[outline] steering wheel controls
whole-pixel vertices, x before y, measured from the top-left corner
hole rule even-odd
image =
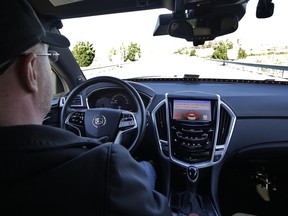
[[[136,123],[134,118],[132,114],[123,114],[119,124],[119,128],[123,128],[135,126]]]
[[[72,113],[69,119],[69,123],[74,124],[72,125],[76,125],[83,126],[84,124],[84,112],[77,112],[79,111]]]

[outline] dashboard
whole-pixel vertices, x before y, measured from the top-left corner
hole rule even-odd
[[[136,90],[142,99],[147,111],[147,124],[145,134],[139,149],[134,153],[140,158],[152,158],[156,161],[162,160],[157,171],[161,184],[157,189],[164,192],[169,191],[176,194],[187,189],[183,183],[187,181],[186,170],[192,167],[199,169],[201,180],[197,190],[204,198],[206,194],[220,194],[217,203],[225,216],[254,202],[253,200],[247,200],[247,193],[252,198],[259,199],[259,194],[250,188],[255,188],[255,182],[251,181],[251,177],[260,178],[268,176],[266,180],[273,182],[272,178],[288,179],[288,174],[281,169],[281,164],[287,162],[288,142],[288,85],[277,83],[259,83],[207,80],[188,81],[182,79],[146,80],[127,80]],[[108,108],[126,110],[134,113],[136,108],[132,97],[121,88],[111,84],[105,83],[91,86],[81,92],[72,106],[78,109]],[[228,197],[236,196],[241,202],[232,205]],[[51,112],[50,120],[55,119]],[[279,191],[284,190],[276,185]],[[208,196],[212,201],[215,197]]]
[[[281,126],[288,117],[288,90],[286,85],[282,85],[265,83],[237,83],[221,81],[214,81],[188,82],[184,80],[127,80],[137,91],[141,97],[146,109],[150,113],[149,120],[152,124],[148,125],[155,133],[158,147],[162,156],[181,166],[187,167],[193,164],[194,166],[203,167],[211,166],[222,161],[226,155],[244,148],[264,142],[287,141],[288,137]],[[121,88],[115,85],[105,83],[91,86],[81,93],[81,98],[83,102],[82,106],[90,109],[95,108],[105,108],[118,109],[136,112],[136,107],[130,95]],[[182,153],[183,149],[192,153],[190,143],[201,146],[201,152],[197,149],[192,151],[197,153],[197,160],[186,158],[187,152]],[[174,108],[189,106],[193,107],[200,106],[205,110],[190,110],[180,118],[178,115],[180,110]],[[190,142],[172,142],[171,137],[179,136],[180,135],[195,139]],[[208,136],[209,146],[203,146],[197,139],[206,139]],[[190,134],[191,127],[198,131]],[[198,115],[204,113],[200,119]],[[194,133],[201,134],[197,137]],[[193,104],[187,105],[187,101]],[[261,136],[255,136],[255,134],[261,134]],[[189,121],[181,118],[188,118]],[[183,147],[178,148],[179,144]],[[251,128],[248,132],[245,130]],[[181,150],[181,156],[178,155]],[[150,137],[151,133],[146,136]]]
[[[288,86],[283,84],[255,83],[237,83],[221,81],[206,81],[188,82],[184,80],[127,80],[138,92],[148,112],[152,114],[149,118],[151,122],[150,126],[156,133],[158,142],[168,142],[167,127],[169,122],[179,122],[176,111],[174,117],[168,120],[168,118],[173,109],[169,104],[170,98],[181,104],[181,100],[192,100],[195,102],[207,101],[211,110],[205,115],[205,119],[199,120],[196,113],[190,112],[188,118],[192,119],[196,118],[192,124],[197,123],[197,125],[214,124],[214,130],[219,123],[216,122],[221,119],[220,112],[220,105],[228,113],[233,122],[235,121],[234,131],[229,132],[228,136],[230,141],[227,150],[228,153],[257,143],[279,141],[288,141],[288,134],[284,130],[288,120]],[[132,98],[123,89],[111,84],[104,83],[100,85],[94,85],[84,90],[79,96],[73,105],[79,108],[105,108],[120,109],[134,112],[136,108]],[[255,134],[261,134],[261,136],[255,136]],[[167,157],[167,152],[163,154]],[[220,158],[225,158],[222,154]],[[247,128],[251,128],[250,130],[246,131]],[[157,118],[161,115],[161,119]]]

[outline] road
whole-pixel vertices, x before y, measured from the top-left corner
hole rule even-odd
[[[141,59],[135,62],[120,64],[113,64],[102,67],[95,67],[83,68],[83,72],[87,78],[104,75],[115,76],[124,79],[128,78],[143,77],[183,77],[184,74],[199,75],[199,78],[218,79],[240,79],[259,80],[276,79],[280,81],[287,81],[286,79],[276,78],[270,75],[261,74],[256,68],[249,68],[242,66],[237,66],[230,64],[225,64],[196,57],[191,57],[184,55],[167,55],[159,57],[152,56]]]

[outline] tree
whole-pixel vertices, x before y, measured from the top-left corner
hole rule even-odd
[[[187,55],[189,55],[191,51],[188,50],[191,49],[187,47],[183,47],[174,52],[174,54]]]
[[[127,60],[127,55],[128,51],[125,45],[122,43],[120,47],[121,60],[122,59],[125,63]]]
[[[77,42],[77,43],[72,50],[72,53],[73,55],[80,67],[85,67],[91,65],[94,59],[95,55],[95,51],[92,44],[90,42],[86,41],[79,41],[81,42]]]
[[[216,44],[214,48],[214,51],[211,57],[215,59],[217,59],[228,60],[227,51],[228,49],[232,49],[233,47],[233,43],[227,40],[225,42],[221,41]]]
[[[196,50],[194,49],[193,48],[190,52],[190,56],[196,56]]]
[[[247,57],[247,53],[246,52],[243,48],[239,48],[238,53],[238,59],[243,59]]]
[[[114,48],[110,49],[108,57],[110,61],[113,61],[113,57],[114,58],[118,55],[123,62],[127,62],[128,60],[133,61],[135,61],[141,58],[141,50],[140,45],[136,44],[138,43],[131,42],[128,46],[123,43],[122,42],[118,50]],[[119,59],[118,57],[117,59]]]
[[[113,57],[116,56],[117,52],[117,50],[113,47],[114,48],[110,49],[108,58],[110,59],[108,60],[112,62],[113,61]]]
[[[141,51],[140,46],[136,43],[131,42],[129,46],[128,47],[128,52],[126,58],[124,58],[125,63],[127,60],[134,61],[135,61],[139,58],[141,58]],[[138,55],[138,58],[137,57]]]

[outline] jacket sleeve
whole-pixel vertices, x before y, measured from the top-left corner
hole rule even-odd
[[[128,151],[122,146],[118,144],[112,144],[107,153],[107,189],[106,193],[107,203],[108,215],[119,216],[123,215],[128,216],[171,216],[172,214],[171,210],[168,205],[168,198],[156,191],[151,189],[147,174],[142,166],[136,161],[132,157]]]

